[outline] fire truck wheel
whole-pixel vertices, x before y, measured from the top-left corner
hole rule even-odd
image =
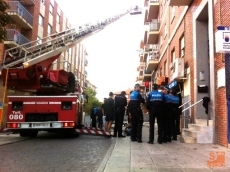
[[[20,134],[20,137],[28,137],[29,135],[29,133],[25,131],[22,131],[18,134]]]
[[[75,91],[75,77],[73,73],[71,72],[69,72],[68,77],[68,81],[67,92],[69,92],[70,93]]]
[[[31,138],[35,138],[37,136],[38,132],[39,131],[30,131],[29,134],[30,139]]]

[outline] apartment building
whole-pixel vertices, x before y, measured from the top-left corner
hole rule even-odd
[[[182,139],[185,142],[212,143],[216,143],[224,146],[228,146],[230,142],[230,127],[228,126],[229,118],[227,107],[228,87],[223,80],[228,80],[227,71],[225,77],[225,67],[229,58],[222,53],[215,53],[215,34],[218,26],[230,26],[230,20],[226,17],[230,15],[229,9],[230,5],[227,0],[144,0],[145,9],[144,22],[146,29],[143,34],[143,40],[139,43],[142,50],[140,54],[140,64],[138,67],[139,75],[136,80],[144,85],[146,91],[151,90],[153,82],[162,85],[167,85],[171,87],[176,87],[181,94],[183,103],[189,102],[183,107],[185,108],[199,101],[204,97],[210,97],[211,100],[209,104],[208,114],[205,113],[205,109],[202,105],[202,101],[184,112],[183,115],[189,118],[191,123],[196,125],[187,124],[182,122],[183,126]]]
[[[2,61],[4,57],[4,50],[33,41],[37,40],[38,44],[43,42],[41,39],[55,33],[71,28],[71,25],[69,21],[65,16],[63,12],[55,0],[15,0],[13,1],[9,0],[5,1],[9,3],[10,9],[6,10],[12,19],[6,28],[7,28],[7,38],[4,43],[0,44],[0,61]],[[86,58],[87,54],[86,50],[83,44],[80,43],[75,46],[62,53],[60,57],[53,64],[52,69],[62,69],[73,72],[78,80],[81,87],[83,87],[87,76],[87,72],[86,67],[89,64]],[[0,86],[0,101],[1,103],[4,91],[2,86]],[[15,91],[11,91],[10,94],[20,93]],[[0,81],[0,85],[2,85],[2,78]]]

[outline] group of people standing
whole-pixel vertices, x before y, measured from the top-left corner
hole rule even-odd
[[[105,131],[111,133],[111,127],[114,120],[115,120],[114,132],[113,137],[125,137],[122,133],[122,129],[124,117],[125,112],[127,104],[126,92],[122,90],[121,94],[115,96],[115,98],[114,99],[114,95],[111,91],[109,94],[109,98],[106,99],[105,97],[104,102],[102,105],[102,110],[103,114],[106,118],[105,117],[106,122],[105,127]]]
[[[180,117],[181,111],[179,107],[181,103],[179,96],[177,96],[176,92],[166,87],[161,87],[160,91],[158,91],[158,85],[154,84],[153,87],[153,91],[149,93],[146,104],[146,107],[149,111],[150,128],[149,137],[149,144],[153,144],[154,140],[154,129],[155,119],[157,119],[158,133],[158,138],[157,140],[159,144],[170,142],[172,141],[170,140],[177,140],[177,135],[180,134]]]
[[[149,139],[148,143],[153,145],[154,141],[155,120],[157,119],[158,137],[157,141],[160,144],[168,142],[171,142],[171,140],[177,140],[177,135],[180,134],[180,116],[181,112],[179,108],[181,101],[175,92],[166,87],[159,88],[157,84],[153,84],[153,89],[148,95],[146,101],[145,100],[140,93],[141,87],[139,84],[135,84],[134,91],[130,91],[130,100],[127,104],[126,92],[122,90],[121,94],[115,96],[111,91],[109,94],[109,98],[105,98],[101,108],[101,115],[104,115],[106,118],[105,131],[112,133],[111,132],[111,127],[114,120],[115,120],[115,124],[113,137],[125,137],[122,133],[122,129],[125,111],[129,114],[129,120],[131,123],[131,141],[136,141],[142,144],[142,134],[143,118],[143,114],[141,106],[145,105],[147,110],[149,111],[149,121],[150,125],[149,134]]]

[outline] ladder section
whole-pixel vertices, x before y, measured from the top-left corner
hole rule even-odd
[[[7,49],[5,52],[3,61],[1,67],[1,69],[10,68],[25,68],[50,58],[70,48],[75,44],[80,41],[95,30],[90,29],[88,28],[83,31],[79,32],[78,28],[73,28],[75,29],[70,29],[51,35],[44,38],[40,40],[33,41],[10,49]]]

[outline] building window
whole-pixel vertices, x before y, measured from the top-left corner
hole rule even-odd
[[[57,23],[60,23],[60,16],[61,15],[57,14],[57,20],[56,18]]]
[[[160,69],[160,76],[162,76],[162,66]]]
[[[41,0],[41,3],[44,4],[45,4],[45,0]]]
[[[167,60],[165,60],[164,65],[164,76],[167,76]]]
[[[42,40],[38,35],[37,40],[37,45],[41,44],[42,42]]]
[[[160,37],[160,46],[162,46],[163,42],[162,38],[162,34]]]
[[[171,22],[172,24],[174,17],[175,19],[175,7],[174,5],[171,9]]]
[[[40,24],[43,28],[44,21],[44,18],[40,13],[39,18],[39,26]]]
[[[49,7],[49,11],[52,15],[53,13],[54,8],[52,4],[51,3]]]
[[[61,10],[58,6],[57,8],[57,13],[60,14],[61,14]]]
[[[54,0],[50,0],[50,2],[53,6],[54,4]]]
[[[171,63],[172,61],[172,64],[175,59],[175,50],[174,48],[171,52]]]
[[[183,57],[185,52],[185,48],[184,35],[180,38],[180,57]]]
[[[51,35],[52,33],[52,27],[49,23],[48,25],[48,34]]]
[[[165,22],[164,31],[164,39],[167,35],[167,24]]]

